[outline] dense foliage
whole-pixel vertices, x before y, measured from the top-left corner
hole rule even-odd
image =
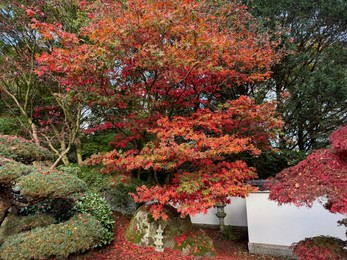
[[[89,214],[99,221],[102,226],[102,238],[100,242],[97,246],[101,246],[109,244],[113,241],[114,231],[114,226],[113,215],[111,210],[105,199],[96,193],[87,193],[77,201],[74,207],[74,211],[82,213]]]
[[[81,159],[79,148],[79,126],[81,114],[81,106],[77,103],[68,102],[68,98],[60,93],[59,85],[49,79],[45,80],[38,78],[34,71],[37,66],[36,55],[51,48],[59,43],[52,41],[39,42],[38,32],[30,24],[34,15],[36,20],[54,23],[58,21],[63,24],[65,29],[75,31],[83,24],[83,13],[78,8],[77,1],[61,0],[50,1],[33,0],[25,1],[21,0],[17,1],[3,0],[0,7],[0,109],[0,116],[12,120],[11,124],[17,127],[16,131],[9,132],[6,127],[0,127],[6,134],[19,134],[29,139],[33,139],[38,144],[43,144],[58,156],[54,158],[68,164],[67,153],[71,150],[76,151],[75,160]],[[9,122],[0,120],[0,124]]]
[[[91,213],[92,216],[78,214],[71,210],[78,195],[88,189],[86,183],[75,176],[56,170],[51,170],[44,164],[37,160],[51,158],[51,153],[34,143],[21,138],[6,136],[0,136],[1,144],[7,143],[6,149],[0,150],[0,259],[38,259],[54,256],[66,256],[72,253],[85,251],[90,248],[105,244],[113,239],[113,224],[110,211],[103,200],[91,200],[78,210],[82,212]],[[28,163],[23,165],[20,161]],[[79,206],[84,205],[79,202]],[[11,159],[3,156],[14,158]]]
[[[347,2],[339,0],[254,0],[252,1],[242,1],[248,3],[250,11],[257,17],[263,18],[263,24],[277,33],[282,32],[280,45],[284,45],[291,52],[281,62],[272,67],[272,77],[263,84],[257,88],[246,86],[248,92],[261,100],[265,97],[275,97],[279,102],[279,109],[285,123],[282,136],[288,138],[289,142],[282,141],[282,146],[291,149],[298,149],[305,152],[325,147],[328,143],[328,137],[334,129],[347,123],[346,113],[347,109],[347,83],[346,58],[347,48],[345,36],[347,32]]]
[[[282,55],[278,42],[271,39],[264,29],[242,4],[227,2],[219,3],[207,1],[115,1],[102,0],[90,2],[80,1],[80,8],[88,14],[89,19],[86,26],[77,33],[68,32],[62,25],[42,22],[37,19],[38,13],[32,9],[32,27],[40,32],[43,41],[55,41],[60,43],[48,52],[44,52],[36,57],[39,67],[34,71],[44,80],[53,79],[62,87],[61,94],[70,102],[80,102],[89,106],[90,116],[100,119],[90,123],[86,132],[91,133],[112,128],[117,134],[113,145],[125,149],[127,155],[123,162],[117,161],[118,150],[105,155],[104,171],[117,170],[124,171],[121,166],[129,163],[127,174],[137,172],[140,177],[142,169],[152,177],[156,185],[176,183],[166,190],[166,195],[161,196],[159,208],[170,201],[182,203],[180,209],[182,215],[204,211],[218,201],[225,203],[229,194],[243,196],[252,189],[242,183],[256,175],[245,163],[234,158],[228,158],[228,163],[221,160],[242,152],[259,155],[261,149],[268,147],[270,137],[274,136],[273,130],[280,125],[274,118],[273,106],[266,104],[259,106],[243,97],[233,103],[221,98],[225,91],[231,91],[242,84],[259,82],[270,77],[270,68]],[[145,195],[150,192],[144,187],[138,190],[138,203],[158,197]],[[222,126],[220,130],[216,124],[202,125],[203,120],[214,120]],[[183,204],[198,200],[195,208],[186,209]],[[161,193],[164,187],[156,186],[151,190],[156,194]],[[184,163],[189,167],[202,169],[179,170]],[[200,183],[190,183],[195,173]],[[172,154],[162,155],[164,150],[171,150]],[[167,127],[173,127],[174,131],[165,133]],[[188,131],[178,130],[184,124]],[[219,187],[232,186],[227,190]],[[151,142],[157,135],[158,141]],[[226,177],[212,175],[217,173]],[[172,119],[175,125],[169,125]],[[182,160],[178,165],[175,161]],[[138,157],[131,156],[139,153]]]
[[[270,195],[270,199],[278,201],[280,204],[285,203],[293,203],[298,206],[306,205],[311,206],[314,201],[318,199],[330,212],[337,213],[341,213],[347,216],[347,125],[331,133],[330,139],[331,145],[329,148],[314,151],[298,164],[284,170],[268,183],[271,189]],[[321,237],[302,240],[294,247],[294,253],[299,256],[299,259],[342,259],[346,258],[347,252],[344,248],[345,244],[342,240],[333,238]],[[346,218],[339,223],[346,226]]]
[[[157,119],[163,116],[188,115],[202,107],[215,107],[220,101],[222,90],[235,88],[242,82],[255,82],[270,77],[269,68],[280,55],[273,50],[277,43],[270,41],[268,35],[259,28],[257,22],[246,10],[244,6],[235,3],[211,4],[207,1],[112,1],[102,0],[88,3],[83,1],[80,6],[89,14],[90,19],[88,25],[83,28],[79,34],[68,33],[60,26],[40,22],[33,18],[33,25],[46,39],[51,40],[53,36],[61,43],[61,47],[42,54],[36,59],[40,66],[35,72],[43,78],[52,77],[64,87],[67,95],[72,96],[76,100],[87,104],[96,120],[92,121],[87,132],[91,133],[99,130],[112,129],[118,134],[113,143],[116,147],[141,149],[151,136],[147,132],[148,127],[155,126]]]

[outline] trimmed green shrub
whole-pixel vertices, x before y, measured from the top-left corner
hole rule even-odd
[[[83,252],[98,245],[102,241],[103,229],[99,221],[92,217],[85,214],[81,214],[67,221],[59,224],[53,224],[43,228],[39,227],[32,230],[11,236],[6,240],[0,248],[0,259],[6,260],[39,259],[47,258],[52,256],[65,257],[73,253]]]
[[[6,226],[4,232],[6,236],[8,236],[16,234],[21,232],[28,231],[37,227],[42,227],[47,226],[54,223],[55,219],[52,217],[46,214],[32,214],[32,215],[17,217],[13,219],[10,220]]]
[[[97,246],[102,246],[108,244],[112,242],[114,238],[114,222],[112,216],[112,212],[110,208],[105,199],[96,193],[87,193],[77,201],[73,211],[90,214],[97,220],[101,223],[103,232],[103,238],[101,242]]]
[[[19,177],[33,172],[37,172],[37,170],[35,167],[26,165],[23,164],[10,159],[5,158],[0,156],[0,183],[9,183],[13,181]]]
[[[343,248],[346,246],[346,242],[338,238],[327,236],[316,236],[318,237],[307,238],[292,245],[293,251],[296,256],[301,260],[311,259],[320,260],[328,260],[343,259],[347,259],[347,250]]]
[[[8,158],[21,162],[25,164],[29,164],[35,161],[39,161],[52,160],[54,156],[51,152],[46,149],[35,144],[23,138],[12,136],[0,135],[0,156]]]
[[[75,193],[79,193],[83,192],[87,190],[87,185],[83,181],[72,175],[67,174],[62,172],[52,172],[47,174],[37,173],[32,173],[25,176],[20,177],[17,181],[17,185],[20,189],[21,194],[28,197],[32,199],[38,198],[65,198]]]

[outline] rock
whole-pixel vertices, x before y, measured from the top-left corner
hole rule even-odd
[[[117,195],[119,194],[113,194],[115,193],[111,191],[107,191],[103,193],[103,194],[110,207],[113,211],[116,211],[121,213],[124,215],[134,215],[137,209],[137,205],[134,201],[132,197],[130,195],[118,196]]]
[[[175,237],[176,237],[189,231],[192,229],[192,224],[189,216],[182,218],[175,208],[171,206],[165,206],[164,210],[168,217],[167,221],[159,220],[154,220],[149,212],[148,205],[143,205],[136,211],[126,231],[125,236],[127,240],[135,244],[140,245],[147,246],[151,246],[155,247],[155,238],[156,232],[160,224],[160,226],[163,231],[163,247],[168,247],[173,248],[175,245]]]
[[[185,234],[183,234],[175,238],[175,244],[174,249],[177,249],[182,251],[183,255],[187,256],[204,257],[211,257],[213,256],[217,253],[213,244],[213,240],[209,237],[206,234],[203,230],[197,230],[195,229]]]

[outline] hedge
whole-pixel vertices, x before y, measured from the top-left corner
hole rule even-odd
[[[80,214],[67,221],[59,224],[53,224],[46,227],[39,227],[31,230],[8,237],[0,248],[0,259],[6,260],[39,259],[49,258],[54,256],[61,257],[66,257],[72,253],[83,252],[94,247],[101,242],[103,234],[102,224],[93,217],[86,214]]]

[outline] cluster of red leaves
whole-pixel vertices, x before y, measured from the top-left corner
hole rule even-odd
[[[106,121],[106,122],[99,124],[98,125],[93,127],[89,127],[89,128],[84,130],[85,135],[86,134],[89,134],[97,132],[101,132],[105,130],[114,128],[113,124],[110,122]]]
[[[34,108],[33,118],[38,122],[39,126],[44,127],[45,127],[54,123],[55,124],[62,124],[63,120],[64,120],[62,110],[60,107],[56,106],[42,106]]]
[[[334,152],[336,154],[342,159],[346,161],[347,159],[347,127],[342,127],[332,133],[329,140],[330,140],[331,144],[331,148]]]
[[[330,140],[332,144],[330,148],[313,151],[305,160],[301,161],[298,165],[285,169],[267,184],[271,191],[270,198],[281,203],[293,203],[298,206],[304,205],[309,206],[318,198],[324,203],[327,209],[334,213],[337,212],[347,215],[347,159],[346,155],[347,151],[347,125],[337,130],[331,135]]]
[[[332,237],[324,236],[317,236],[319,237],[308,238],[303,240],[296,244],[294,244],[293,251],[296,256],[298,256],[299,260],[313,259],[317,260],[338,259],[346,259],[347,255],[347,251],[343,249],[344,245],[344,241],[340,239]]]

